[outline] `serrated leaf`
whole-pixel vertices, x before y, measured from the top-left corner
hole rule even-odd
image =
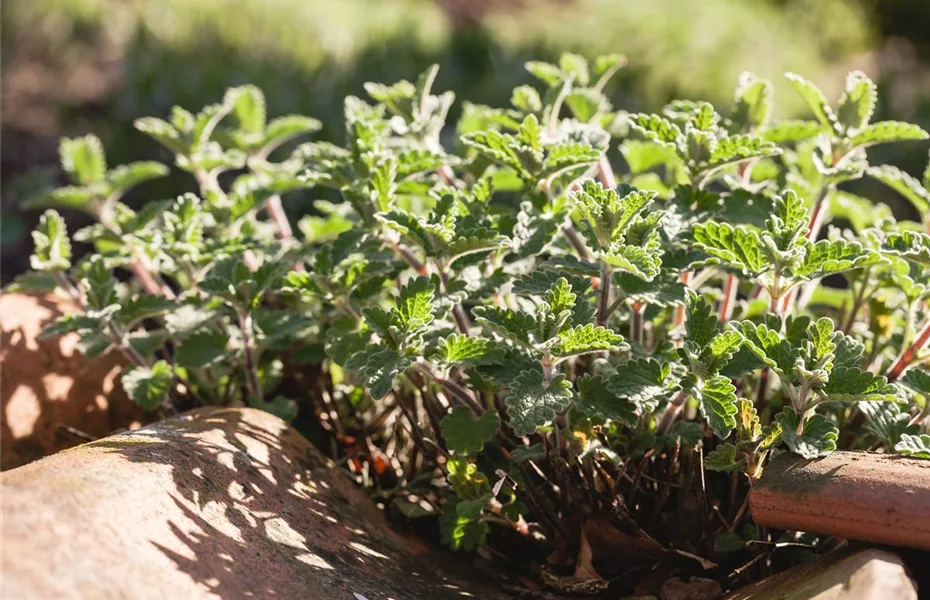
[[[789,341],[780,337],[777,332],[762,324],[755,324],[748,321],[744,321],[734,325],[736,329],[742,335],[745,345],[760,359],[768,366],[772,368],[782,377],[788,377],[793,373],[796,362],[799,357],[797,349],[793,347]]]
[[[836,449],[836,441],[839,433],[837,427],[822,415],[814,414],[803,421],[803,427],[799,427],[803,417],[796,412],[792,407],[785,407],[782,413],[777,415],[776,419],[781,429],[781,438],[791,451],[806,459],[812,459],[826,456]]]
[[[228,344],[230,336],[224,331],[202,331],[189,336],[177,347],[174,356],[177,363],[186,368],[201,368],[211,365],[229,354]]]
[[[757,130],[767,123],[772,107],[773,86],[769,81],[756,77],[753,73],[744,72],[740,76],[731,117],[731,121],[736,131],[748,131]]]
[[[123,373],[121,380],[123,388],[132,400],[145,410],[155,410],[167,399],[173,375],[171,366],[165,360],[159,360],[149,368],[138,366],[132,367]]]
[[[30,258],[30,266],[37,271],[49,271],[53,272],[64,271],[71,267],[71,246],[64,220],[58,212],[53,210],[48,210],[40,218],[38,226],[32,234],[34,245],[34,252]]]
[[[743,227],[736,228],[726,223],[707,222],[709,223],[694,225],[692,232],[696,247],[726,264],[738,269],[751,276],[757,275],[770,267],[761,239],[756,231]]]
[[[736,403],[737,409],[737,440],[755,442],[762,436],[762,429],[759,417],[752,401],[745,398],[739,398]]]
[[[457,509],[458,500],[453,497],[443,507],[443,514],[440,518],[440,530],[442,543],[454,550],[473,551],[484,542],[490,528],[484,520],[469,518],[458,514]]]
[[[867,126],[851,138],[850,144],[855,147],[865,147],[883,143],[916,140],[924,140],[928,138],[928,133],[918,126],[910,123],[895,121],[882,121]]]
[[[718,321],[713,312],[713,307],[705,296],[699,294],[688,288],[686,294],[685,323],[687,335],[687,339],[701,348],[706,347],[718,332]]]
[[[926,434],[916,435],[903,434],[900,441],[894,447],[896,453],[919,459],[930,459],[930,435]]]
[[[907,173],[891,165],[880,165],[867,168],[866,174],[884,183],[909,200],[917,210],[923,213],[930,212],[930,193],[921,182]]]
[[[152,161],[142,161],[119,166],[107,173],[106,178],[111,188],[118,193],[123,194],[132,188],[146,181],[166,176],[169,172],[169,168],[160,163]]]
[[[662,264],[659,251],[653,251],[643,247],[621,244],[614,244],[602,255],[602,260],[614,269],[629,273],[646,281],[651,281],[660,274]]]
[[[905,371],[899,380],[900,384],[914,392],[930,398],[930,372],[917,367],[912,367]]]
[[[589,323],[585,325],[575,327],[561,331],[558,335],[559,342],[553,349],[553,355],[560,357],[568,357],[603,350],[615,352],[619,350],[623,341],[623,337],[609,329]],[[571,302],[574,304],[574,294]]]
[[[626,398],[638,406],[645,413],[651,412],[659,402],[668,396],[670,389],[668,382],[671,366],[651,358],[633,359],[622,365],[616,367],[616,372],[607,378],[608,390],[620,397]]]
[[[744,467],[745,463],[745,458],[737,455],[737,449],[735,445],[727,443],[725,444],[720,444],[713,450],[704,456],[704,468],[708,470],[725,472],[738,471]]]
[[[628,187],[619,189],[622,194],[615,190],[606,188],[598,182],[589,179],[582,182],[580,189],[573,193],[572,198],[585,220],[592,242],[598,244],[602,249],[606,249],[616,242],[623,242],[628,228],[635,218],[646,210],[656,195],[654,191],[637,190]]]
[[[875,435],[887,445],[893,447],[901,438],[902,434],[914,434],[919,432],[919,426],[910,424],[911,417],[909,413],[901,410],[901,405],[894,403],[882,403],[864,402],[858,404],[859,409],[866,417],[864,428]]]
[[[417,330],[430,324],[434,318],[434,311],[433,300],[435,293],[435,287],[428,277],[419,277],[404,286],[395,301],[395,313],[402,327],[409,332]]]
[[[209,324],[216,321],[218,316],[214,311],[187,304],[179,307],[164,316],[166,327],[171,335],[182,340]]]
[[[562,412],[568,407],[572,399],[571,382],[565,380],[565,375],[556,374],[548,384],[544,381],[542,371],[527,370],[521,372],[508,386],[510,392],[505,399],[510,426],[519,437],[533,434],[541,427],[548,425]]]
[[[898,233],[890,233],[884,240],[880,249],[884,253],[899,257],[925,267],[930,267],[930,235],[913,231],[905,230]]]
[[[489,339],[461,334],[452,334],[439,341],[439,349],[443,362],[452,365],[466,364],[473,365],[480,365],[495,361],[498,357]]]
[[[371,347],[352,355],[345,365],[347,369],[357,371],[373,399],[378,400],[386,396],[393,386],[396,376],[410,366],[411,360],[407,357],[401,356],[395,350],[390,348]]]
[[[536,333],[538,326],[536,318],[529,314],[493,306],[477,306],[472,310],[476,323],[501,335],[506,338],[524,345],[532,345],[546,340],[536,340]]]
[[[59,145],[59,153],[63,169],[70,174],[77,183],[85,186],[103,182],[106,172],[106,161],[101,141],[97,136],[91,134],[80,138],[63,138]]]
[[[682,134],[681,129],[676,125],[670,121],[658,115],[637,114],[633,114],[628,116],[631,127],[643,135],[646,139],[666,145],[672,145],[677,143]]]
[[[830,401],[879,402],[898,402],[902,401],[900,389],[893,384],[889,384],[886,377],[876,375],[870,372],[861,370],[857,367],[835,367],[830,374],[829,380],[824,386],[822,392],[825,398]]]
[[[445,439],[448,450],[463,455],[474,455],[480,453],[486,443],[492,440],[500,427],[501,421],[496,411],[489,410],[479,417],[474,417],[468,407],[459,406],[453,408],[451,412],[442,419],[441,423],[443,436]]]
[[[120,321],[128,326],[140,320],[154,317],[162,315],[171,310],[176,306],[175,302],[164,297],[148,294],[143,295],[139,295],[123,301],[117,315]]]
[[[630,427],[635,427],[638,420],[637,409],[638,405],[628,398],[620,396],[609,388],[608,380],[599,376],[586,375],[578,380],[579,390],[579,397],[576,407],[581,413],[589,417],[618,421],[623,423]]]
[[[787,121],[780,121],[767,126],[760,132],[760,136],[766,140],[778,144],[792,143],[806,140],[814,137],[827,129],[822,123],[815,121],[793,120]]]
[[[877,99],[876,85],[862,71],[854,71],[847,74],[845,89],[837,105],[836,116],[839,123],[848,130],[857,130],[867,125],[873,115]]]
[[[724,331],[716,335],[706,346],[701,356],[708,373],[715,373],[724,368],[741,346],[742,342],[742,337],[737,331]]]
[[[723,376],[717,375],[702,382],[695,390],[695,396],[699,403],[699,408],[703,416],[719,439],[726,439],[737,425],[736,416],[737,412],[736,403],[736,388],[729,379]]]
[[[817,120],[827,128],[831,128],[838,121],[823,93],[813,83],[794,73],[786,73],[785,76],[794,86],[797,91],[809,106]]]

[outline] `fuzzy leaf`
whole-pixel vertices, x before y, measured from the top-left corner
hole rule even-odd
[[[798,431],[802,417],[792,407],[785,407],[784,411],[775,417],[781,429],[781,438],[791,451],[808,460],[825,456],[836,450],[836,442],[838,435],[838,428],[823,415],[815,414],[805,420],[800,433]]]
[[[628,398],[622,397],[610,389],[607,379],[599,376],[586,375],[578,380],[579,390],[579,397],[577,405],[577,409],[583,414],[590,417],[618,421],[623,423],[630,427],[635,427],[638,419],[636,404]]]
[[[505,400],[510,426],[519,437],[533,434],[541,427],[548,425],[562,412],[567,408],[572,399],[571,382],[565,380],[565,376],[559,373],[548,384],[544,383],[542,372],[535,370],[522,371],[509,385],[510,392]]]
[[[736,388],[727,377],[718,375],[705,380],[695,391],[695,396],[698,400],[700,411],[719,439],[726,439],[737,425]]]
[[[645,412],[651,412],[660,401],[668,396],[670,389],[668,382],[670,371],[670,365],[651,358],[637,358],[617,367],[616,372],[607,378],[607,386],[610,392],[618,396],[629,400],[638,406]]]
[[[495,360],[497,356],[492,347],[490,339],[459,334],[452,334],[440,340],[439,347],[443,362],[452,365],[458,365],[462,364],[477,365],[486,364]]]
[[[589,324],[574,327],[560,332],[558,336],[559,341],[553,350],[553,354],[560,357],[565,357],[603,350],[617,352],[623,343],[623,337],[609,329]],[[571,303],[574,304],[574,296]]]
[[[926,434],[916,435],[903,434],[900,441],[894,447],[895,452],[914,458],[930,460],[930,435]]]
[[[177,363],[186,368],[201,368],[212,364],[228,354],[228,345],[229,337],[226,332],[208,331],[201,331],[188,337],[177,347],[174,357]]]
[[[347,369],[357,371],[373,399],[378,400],[386,396],[393,386],[396,376],[405,370],[411,364],[411,360],[398,354],[395,350],[390,348],[370,347],[353,355],[345,365]]]
[[[57,211],[48,210],[40,218],[39,224],[32,234],[34,245],[34,252],[30,259],[30,266],[37,271],[49,271],[53,272],[64,271],[71,267],[71,246],[64,220]]]
[[[165,360],[159,360],[150,368],[137,366],[129,368],[121,377],[122,386],[131,399],[145,410],[155,410],[167,399],[173,375],[171,367]]]
[[[719,445],[704,457],[704,468],[708,470],[728,472],[741,470],[745,464],[745,458],[737,455],[737,449],[735,445],[727,443]]]
[[[845,89],[837,105],[836,116],[839,123],[848,130],[857,130],[867,126],[873,114],[877,100],[876,86],[862,71],[854,71],[849,73],[846,79]]]
[[[880,402],[902,402],[901,391],[893,384],[889,384],[885,376],[877,376],[870,372],[861,370],[857,367],[842,368],[837,366],[831,373],[828,381],[821,392],[829,401]]]
[[[77,183],[85,186],[103,182],[106,172],[106,160],[100,139],[94,135],[88,135],[80,138],[64,138],[60,141],[59,152],[62,166],[72,177]]]
[[[786,73],[785,76],[794,86],[797,91],[810,107],[814,115],[821,124],[828,128],[832,128],[837,121],[837,119],[823,93],[813,83],[794,73]]]
[[[758,78],[751,73],[745,72],[741,74],[735,96],[735,101],[731,117],[731,121],[736,131],[748,131],[757,130],[767,123],[772,107],[773,86],[769,81]]]
[[[675,145],[682,135],[681,129],[676,125],[670,121],[658,115],[637,114],[633,114],[628,117],[631,127],[640,133],[647,139],[665,145]]]
[[[464,455],[474,455],[480,453],[486,443],[493,439],[501,424],[500,418],[496,411],[489,410],[479,417],[475,418],[467,407],[457,406],[441,420],[442,431],[448,450]]]
[[[825,126],[822,123],[814,121],[790,120],[788,121],[780,121],[765,127],[760,133],[762,138],[773,143],[782,144],[802,141],[814,137],[825,130]]]
[[[697,224],[693,227],[692,232],[696,247],[726,264],[741,270],[751,276],[755,276],[767,269],[769,265],[761,239],[756,231],[743,227],[736,228],[726,223],[709,222],[705,224]]]
[[[850,143],[856,147],[864,147],[885,143],[914,140],[924,140],[928,138],[928,133],[918,126],[910,123],[896,121],[882,121],[867,126],[851,138]]]
[[[745,345],[760,359],[768,366],[772,368],[782,377],[786,377],[794,371],[796,361],[799,357],[797,349],[793,347],[789,341],[780,337],[777,332],[762,324],[757,324],[747,321],[735,324],[736,329],[742,335]]]
[[[885,239],[880,249],[884,253],[900,257],[924,267],[930,267],[930,235],[913,231],[905,230],[898,233],[891,233]]]
[[[859,242],[850,242],[843,240],[820,240],[809,247],[803,262],[795,271],[795,275],[808,279],[814,279],[826,276],[877,264],[883,262],[883,258],[878,253],[863,247]]]
[[[902,385],[914,392],[930,398],[930,372],[921,368],[913,367],[905,371],[899,380]]]
[[[538,326],[536,318],[529,314],[493,306],[477,306],[472,310],[476,323],[493,331],[506,338],[524,345],[530,345],[545,341],[536,339],[536,333]]]

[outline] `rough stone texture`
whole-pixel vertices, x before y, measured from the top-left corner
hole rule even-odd
[[[84,359],[76,349],[77,336],[73,334],[46,340],[36,339],[44,325],[63,313],[73,309],[73,304],[56,298],[4,293],[0,295],[0,373],[0,401],[3,407],[0,422],[0,469],[10,469],[86,441],[77,436],[61,430],[60,425],[69,426],[94,437],[103,437],[117,429],[127,427],[141,418],[141,411],[125,395],[117,380],[123,361],[116,352],[93,359]]]
[[[726,600],[918,600],[917,590],[899,557],[892,553],[874,549],[859,550],[849,548],[802,564],[771,577],[741,589],[727,596]]]
[[[253,409],[203,409],[137,430],[83,445],[0,475],[3,517],[2,598],[224,599],[271,598],[314,600],[387,600],[498,598],[496,590],[448,576],[455,561],[448,556],[389,530],[382,514],[361,491],[302,437],[278,418]]]
[[[805,460],[785,454],[776,457],[768,464],[762,477],[754,484],[750,497],[752,516],[757,523],[766,527],[812,532],[846,538],[921,549],[930,549],[930,462],[883,454],[859,452],[834,452],[825,458],[814,460]]]

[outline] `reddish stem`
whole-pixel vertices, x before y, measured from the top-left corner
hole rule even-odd
[[[293,237],[293,232],[283,207],[280,196],[276,195],[271,195],[265,202],[265,208],[277,226],[279,239],[288,239]]]
[[[917,337],[897,358],[887,372],[886,376],[890,382],[896,381],[907,367],[910,365],[917,353],[925,347],[930,341],[930,319],[919,333]]]
[[[738,283],[738,279],[734,274],[729,274],[726,278],[723,295],[720,306],[719,315],[720,322],[727,322],[731,320],[737,293]]]

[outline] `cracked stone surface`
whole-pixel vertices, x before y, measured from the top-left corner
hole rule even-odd
[[[483,598],[491,599],[503,596],[473,573],[464,572],[453,557],[393,531],[370,499],[302,437],[276,417],[255,409],[206,409],[80,446],[0,475],[3,518],[3,596],[11,598],[169,598],[209,599],[269,598],[397,600]]]

